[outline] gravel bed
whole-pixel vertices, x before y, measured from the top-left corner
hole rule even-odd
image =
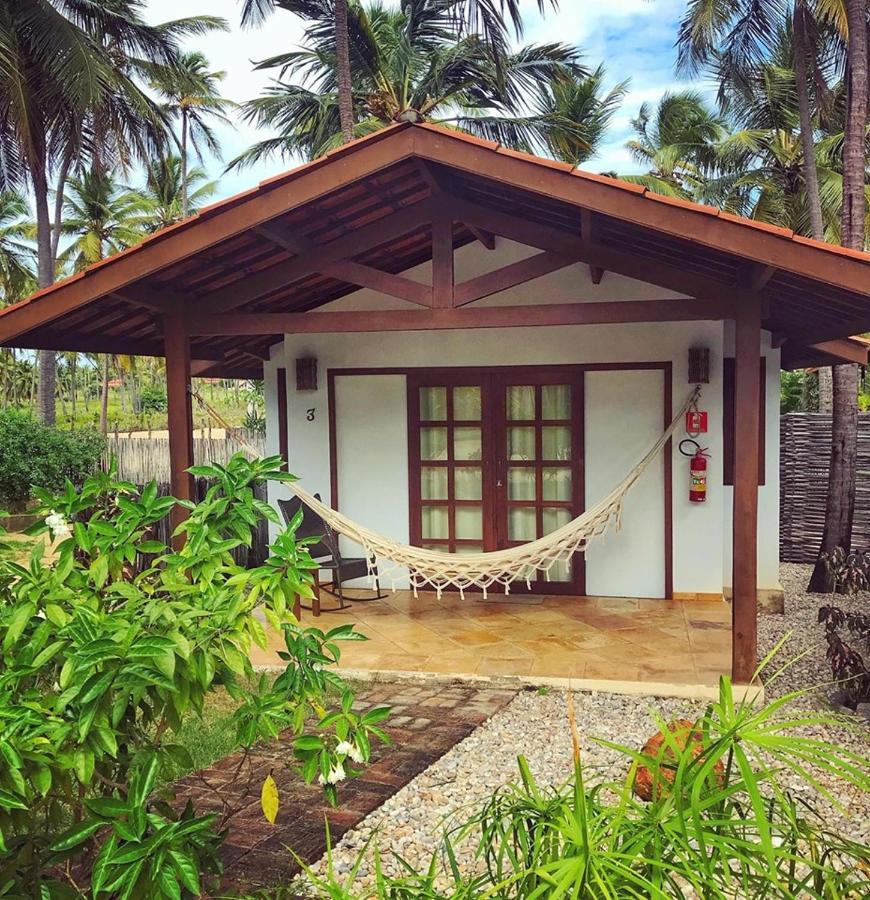
[[[381,852],[385,871],[400,874],[402,868],[392,854],[396,853],[416,868],[426,868],[447,822],[460,822],[476,811],[495,789],[516,777],[516,756],[523,753],[541,784],[560,785],[571,773],[571,738],[564,692],[523,691],[507,706],[342,837],[333,850],[333,867],[340,872],[349,871],[363,845],[373,837]],[[593,743],[592,736],[639,748],[657,729],[649,713],[653,708],[667,719],[698,716],[704,705],[683,700],[627,697],[604,693],[575,693],[574,700],[585,764],[621,775],[627,763],[616,752]],[[826,599],[802,593],[809,575],[809,566],[783,565],[782,581],[786,594],[786,615],[762,615],[759,620],[759,652],[762,656],[786,633],[793,632],[781,656],[790,660],[805,650],[811,651],[768,689],[768,696],[830,681],[831,673],[825,662],[822,628],[816,623],[817,609]],[[870,842],[870,797],[838,782],[826,781],[844,808],[831,807],[823,798],[811,798],[828,823],[854,838]],[[870,732],[863,721],[853,730],[843,729],[823,735],[864,754],[870,750]],[[828,686],[799,700],[804,707],[830,710],[834,690]],[[870,593],[851,598],[836,598],[840,607],[868,608]],[[461,866],[474,866],[472,848],[468,842],[459,846]],[[371,876],[370,865],[364,863],[360,873],[366,883]],[[324,859],[314,869],[324,872]]]

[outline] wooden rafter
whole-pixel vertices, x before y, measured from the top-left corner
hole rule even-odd
[[[432,290],[426,285],[400,275],[395,275],[349,259],[342,259],[333,261],[326,260],[317,269],[320,273],[358,286],[367,288],[426,307],[432,306]],[[289,250],[302,260],[312,255],[317,255],[317,245],[306,239],[290,234],[287,229],[269,223],[256,228],[258,232],[277,245]]]
[[[448,181],[439,173],[423,161],[418,161],[417,168],[429,188],[433,198],[444,199],[452,197],[452,192]],[[495,235],[487,230],[471,224],[463,222],[466,227],[486,249],[495,250]]]
[[[454,292],[455,286],[453,234],[453,221],[450,211],[439,203],[434,210],[431,224],[432,232],[432,287],[433,307],[440,309],[454,307]]]
[[[581,226],[581,239],[590,246],[594,246],[598,241],[598,235],[593,212],[589,209],[583,208],[580,210]],[[589,264],[589,271],[590,279],[594,285],[600,285],[605,273],[605,269],[599,265]]]
[[[215,312],[224,312],[246,303],[251,302],[285,285],[318,271],[321,266],[357,255],[421,227],[429,218],[430,203],[422,201],[372,223],[368,228],[356,230],[317,247],[316,251],[301,257],[292,258],[204,296],[198,301],[201,306]]]
[[[430,310],[378,310],[299,313],[262,313],[196,314],[189,317],[187,327],[192,335],[234,335],[413,331],[539,326],[560,326],[576,324],[616,324],[620,323],[714,320],[729,318],[734,312],[733,304],[719,299],[659,299],[505,306],[452,308],[437,308]]]

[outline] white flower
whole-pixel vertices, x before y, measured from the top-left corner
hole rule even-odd
[[[336,753],[344,757],[349,757],[354,763],[361,764],[365,761],[362,751],[353,743],[343,739],[336,747]]]
[[[343,765],[339,762],[334,765],[326,777],[327,783],[334,785],[346,778],[346,774]]]
[[[46,517],[45,522],[52,534],[53,538],[58,539],[58,538],[65,539],[72,535],[72,530],[69,523],[61,513],[58,513],[54,510],[50,510],[50,514]]]

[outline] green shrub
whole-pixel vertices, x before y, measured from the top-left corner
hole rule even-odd
[[[165,389],[157,385],[150,385],[142,388],[138,397],[138,412],[144,414],[148,413],[163,412],[167,411],[167,398]]]
[[[43,425],[26,412],[17,410],[0,411],[0,507],[18,508],[31,498],[33,485],[37,485],[50,491],[61,491],[67,480],[80,487],[85,479],[99,468],[105,442],[100,434],[91,430],[65,431]]]
[[[718,702],[711,704],[695,724],[698,742],[677,741],[663,720],[657,719],[665,738],[660,754],[652,759],[634,749],[600,741],[624,756],[626,779],[615,783],[585,769],[578,752],[572,774],[565,785],[556,789],[538,784],[522,756],[519,760],[519,780],[495,793],[471,820],[446,830],[442,845],[427,867],[392,878],[383,871],[377,848],[363,848],[349,874],[342,874],[331,858],[324,877],[308,872],[311,896],[333,900],[578,900],[699,897],[705,900],[867,898],[870,894],[870,853],[867,846],[835,833],[812,807],[812,797],[828,794],[817,778],[819,772],[842,779],[865,791],[870,789],[870,761],[831,742],[808,736],[804,730],[857,726],[839,717],[793,707],[800,694],[789,694],[763,706],[735,700],[729,679],[722,677]],[[478,865],[472,873],[457,862],[457,839],[476,839]],[[639,768],[646,766],[659,786],[647,803],[633,792]],[[371,888],[359,876],[364,864],[376,874]]]
[[[234,563],[231,550],[252,540],[252,532],[263,518],[277,522],[275,511],[255,496],[253,486],[268,480],[289,480],[277,457],[251,462],[239,454],[225,466],[196,467],[194,473],[213,482],[201,504],[185,503],[190,515],[175,533],[187,536],[183,548],[176,551],[153,538],[152,530],[177,501],[159,496],[153,483],[141,491],[102,472],[86,480],[79,493],[69,482],[62,497],[37,491],[48,515],[37,531],[49,528],[59,542],[56,562],[47,567],[35,551],[28,566],[0,562],[0,897],[55,898],[179,898],[203,893],[202,875],[218,870],[219,822],[188,807],[179,813],[162,787],[173,772],[193,766],[188,752],[176,737],[186,721],[202,715],[206,695],[222,686],[239,704],[235,713],[236,747],[245,749],[290,727],[297,735],[295,760],[308,780],[320,779],[330,800],[335,802],[337,774],[354,776],[349,758],[365,764],[372,739],[386,739],[378,725],[387,710],[354,713],[352,693],[332,668],[340,656],[338,641],[364,639],[347,624],[328,631],[301,627],[290,612],[295,596],[311,597],[313,563],[305,542],[294,539],[298,520],[276,540],[263,567],[247,570]],[[248,656],[253,643],[265,648],[268,638],[260,615],[283,637],[285,670],[276,678],[255,677]],[[274,818],[279,799],[272,788],[267,810],[270,776],[263,790],[265,812]],[[329,708],[336,689],[341,700],[337,709]]]

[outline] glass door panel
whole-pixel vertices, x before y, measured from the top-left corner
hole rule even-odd
[[[481,552],[484,547],[492,545],[491,480],[492,464],[486,457],[488,446],[486,427],[488,420],[485,409],[486,377],[484,372],[478,377],[421,375],[409,377],[410,432],[409,437],[412,494],[411,535],[413,543],[448,552]]]
[[[569,521],[582,510],[582,496],[579,489],[582,482],[581,461],[574,455],[582,446],[582,384],[580,375],[560,375],[556,372],[536,373],[521,380],[506,372],[497,377],[496,391],[500,402],[502,445],[505,457],[497,462],[499,475],[497,481],[499,546],[511,546],[541,538]],[[545,573],[538,573],[532,587],[538,591],[571,592],[578,589],[581,568],[569,561],[551,566],[548,581]]]

